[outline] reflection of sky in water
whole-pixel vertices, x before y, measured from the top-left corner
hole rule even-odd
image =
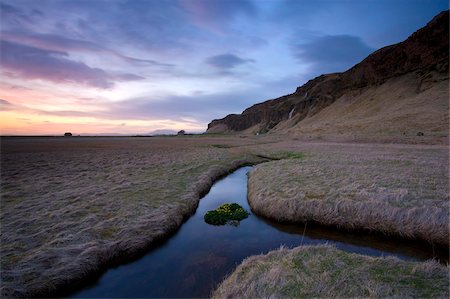
[[[213,288],[247,256],[263,253],[283,246],[292,247],[304,244],[312,245],[325,243],[334,244],[337,248],[351,252],[356,252],[374,256],[393,255],[403,259],[419,259],[428,258],[430,253],[410,245],[390,241],[374,236],[352,234],[347,232],[338,232],[328,229],[307,227],[304,235],[304,226],[273,223],[253,215],[242,221],[239,226],[214,226],[204,223],[203,216],[209,210],[214,209],[224,203],[236,202],[243,206],[246,210],[250,210],[246,197],[247,193],[247,173],[251,167],[244,167],[215,184],[209,193],[201,200],[196,213],[182,226],[178,232],[165,243],[135,262],[112,269],[106,272],[95,285],[85,289],[74,295],[76,297],[207,297]]]

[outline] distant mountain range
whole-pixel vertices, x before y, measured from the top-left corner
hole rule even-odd
[[[246,109],[240,114],[231,114],[221,119],[217,119],[209,123],[207,132],[236,132],[253,134],[274,133],[286,133],[301,136],[341,136],[349,138],[358,138],[371,136],[385,138],[392,137],[433,136],[445,140],[448,134],[449,32],[449,11],[443,11],[425,26],[400,43],[379,49],[345,72],[322,75],[309,81],[291,94],[257,104]]]
[[[168,129],[158,129],[160,130],[155,130],[148,133],[148,135],[154,136],[161,135],[176,135],[177,133],[177,131]]]

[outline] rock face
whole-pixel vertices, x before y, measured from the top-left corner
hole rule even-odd
[[[435,17],[424,27],[411,35],[408,39],[400,43],[377,50],[362,61],[345,72],[323,75],[309,81],[291,94],[251,106],[239,114],[231,114],[221,119],[213,120],[208,126],[207,132],[218,132],[241,131],[253,128],[255,132],[264,133],[269,131],[282,122],[290,120],[289,126],[295,125],[304,119],[314,115],[347,93],[364,88],[381,85],[390,79],[411,73],[419,77],[418,85],[413,88],[420,90],[420,85],[425,84],[435,73],[448,79],[449,67],[449,11],[444,11]]]

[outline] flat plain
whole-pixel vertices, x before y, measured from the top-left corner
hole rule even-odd
[[[286,207],[305,201],[321,200],[331,204],[345,200],[351,203],[382,202],[386,209],[414,209],[431,208],[438,212],[425,215],[431,222],[443,227],[448,221],[448,198],[448,165],[447,146],[438,145],[380,144],[309,142],[272,136],[205,135],[143,138],[133,137],[1,138],[1,287],[3,296],[45,296],[77,283],[115,263],[126,260],[143,252],[172,233],[194,212],[200,198],[218,178],[243,165],[278,160],[258,165],[250,177],[250,194],[263,194],[271,203],[266,205],[271,210],[274,194],[282,195],[279,201]],[[292,221],[318,220],[314,213],[305,218],[280,219]],[[423,239],[421,234],[400,232],[394,234]],[[254,203],[254,212],[266,215],[264,211]],[[371,225],[370,230],[393,233]],[[323,224],[341,225],[322,219]],[[268,176],[276,176],[276,180],[267,180]],[[263,184],[252,182],[255,178]],[[382,214],[390,215],[388,210]]]

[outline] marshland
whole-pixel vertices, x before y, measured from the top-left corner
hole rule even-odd
[[[415,262],[432,258],[445,263],[448,243],[442,242],[442,228],[448,221],[448,204],[446,175],[448,168],[446,147],[441,145],[357,144],[287,140],[274,137],[216,136],[188,136],[135,138],[85,137],[67,138],[2,138],[2,180],[1,239],[2,293],[7,296],[45,296],[64,293],[65,289],[75,291],[90,281],[96,281],[109,267],[133,260],[156,248],[160,243],[170,239],[196,211],[200,198],[208,192],[213,182],[241,166],[255,165],[249,174],[248,193],[250,219],[261,216],[270,223],[297,227],[295,241],[279,240],[269,246],[257,247],[247,255],[263,253],[283,245],[300,245],[301,237],[305,239],[326,224],[325,233],[318,233],[317,238],[331,243],[354,244],[358,237],[344,238],[341,233],[349,231],[363,239],[367,235],[380,240],[356,242],[357,247],[373,247],[384,255],[411,256]],[[237,259],[226,260],[227,265],[201,295],[206,296],[246,255],[244,249]],[[221,258],[205,254],[206,267],[209,272]],[[227,203],[235,202],[232,186],[223,196]],[[405,225],[405,219],[394,215],[416,215],[409,226]],[[250,220],[244,219],[239,227],[231,227],[239,232]],[[392,240],[398,240],[386,248],[377,244]],[[410,244],[421,249],[409,253],[406,249]],[[385,225],[374,226],[375,221],[391,224],[391,230]],[[317,202],[324,208],[318,209],[307,203]],[[362,202],[366,208],[364,212],[357,212]],[[247,204],[246,188],[241,203]],[[243,242],[253,239],[250,233]],[[255,238],[261,232],[255,227]],[[295,190],[296,186],[305,186],[300,190]],[[430,208],[434,212],[423,215]],[[197,254],[199,266],[203,263]],[[335,211],[341,211],[338,218]]]
[[[450,193],[449,188],[449,9],[447,0],[420,1],[294,0],[91,0],[0,0],[0,298],[341,298],[449,298]]]

